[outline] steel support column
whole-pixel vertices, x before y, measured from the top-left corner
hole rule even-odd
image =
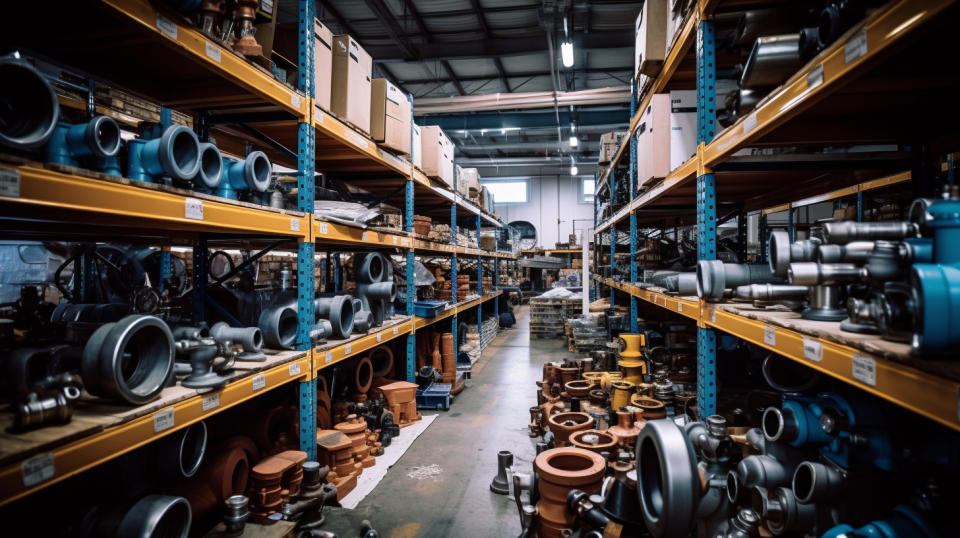
[[[629,218],[630,250],[630,283],[638,282],[638,267],[636,258],[637,246],[637,216],[635,211],[630,211]],[[637,175],[637,144],[636,137],[631,135],[629,139],[629,149],[628,190],[627,201],[631,200],[637,189],[638,180]],[[638,299],[630,294],[630,332],[635,333],[639,332],[638,319]],[[631,85],[630,118],[633,118],[636,113],[637,101],[639,93],[635,78]]]

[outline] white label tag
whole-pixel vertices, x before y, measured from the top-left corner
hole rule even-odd
[[[398,327],[394,327],[393,329],[393,333],[394,335],[398,335],[399,330]]]
[[[173,427],[175,423],[175,416],[173,408],[169,408],[155,414],[153,418],[154,429],[155,434]]]
[[[365,231],[362,234],[362,241],[366,242],[367,241],[368,241],[369,236],[369,232]]]
[[[290,221],[290,230],[293,231],[300,231],[300,219],[295,218],[291,218]]]
[[[319,110],[315,110],[315,112],[314,117],[317,122],[322,124],[324,121],[324,113]]]
[[[678,312],[682,312],[683,310],[683,304],[679,302],[677,304],[677,310]]]
[[[332,362],[333,355],[331,351],[327,351],[325,354],[325,363],[329,363]]]
[[[0,169],[0,196],[11,197],[20,197],[20,181],[19,172],[14,169]]]
[[[807,74],[807,86],[808,90],[814,89],[823,83],[823,64],[818,64],[812,71]]]
[[[805,337],[803,339],[803,350],[805,358],[817,362],[822,361],[822,344],[818,341]]]
[[[189,219],[200,220],[204,220],[203,201],[198,199],[188,197],[185,200],[185,217]]]
[[[175,40],[178,38],[178,26],[172,21],[162,15],[158,14],[156,21],[156,26],[162,33]]]
[[[301,372],[301,367],[299,362],[294,362],[296,363],[291,364],[288,366],[288,370],[289,374],[291,377],[299,375]]]
[[[392,236],[392,241],[394,245],[397,245],[398,243],[398,237],[396,236]]]
[[[763,335],[764,344],[774,347],[776,346],[776,332],[774,328],[769,326],[765,326],[764,329],[764,337]]]
[[[745,118],[743,125],[743,134],[746,134],[753,130],[757,125],[757,119],[755,113],[751,113]]]
[[[50,479],[54,476],[54,458],[53,453],[47,453],[42,455],[36,456],[25,461],[21,464],[22,478],[24,487],[30,487],[46,481]]]
[[[301,106],[301,99],[298,93],[293,93],[292,92],[290,101],[292,106],[298,110]],[[320,122],[321,120],[322,122],[322,116],[321,118]]]
[[[319,226],[318,226],[320,235],[321,234],[327,234],[328,232],[328,224],[325,222],[319,222]]]
[[[849,64],[866,55],[868,51],[867,34],[865,27],[852,37],[849,40],[845,45],[845,63]]]
[[[347,343],[344,348],[345,355],[349,355],[351,353],[352,349],[352,347],[350,343]]]
[[[854,354],[852,360],[852,376],[857,380],[865,384],[872,386],[876,386],[876,363],[874,359],[856,354]]]
[[[265,374],[260,374],[253,377],[252,382],[252,390],[255,391],[264,388],[266,384]]]
[[[711,323],[716,324],[716,310],[714,309],[715,310],[710,310],[710,319]]]
[[[378,343],[380,343],[382,339],[382,333],[378,332],[376,335],[376,339]]]
[[[220,403],[220,396],[219,392],[207,396],[202,398],[201,405],[202,403],[202,411],[208,411],[215,408],[219,407]]]
[[[221,51],[219,47],[209,42],[205,42],[205,52],[207,57],[218,64],[221,63]]]
[[[366,138],[359,134],[351,130],[347,130],[347,138],[355,145],[361,148],[366,149],[368,148],[368,142]]]

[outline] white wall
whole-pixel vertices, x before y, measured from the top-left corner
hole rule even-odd
[[[593,203],[579,203],[579,179],[566,175],[558,176],[542,176],[529,180],[528,204],[495,204],[495,211],[507,223],[517,220],[525,220],[533,224],[537,231],[538,247],[552,249],[558,241],[567,243],[569,234],[578,233],[581,229],[593,227]],[[558,234],[558,214],[560,221]]]

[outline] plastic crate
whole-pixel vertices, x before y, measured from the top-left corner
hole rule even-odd
[[[414,312],[417,316],[429,318],[436,317],[437,314],[445,308],[448,303],[446,301],[430,300],[424,300],[414,302]]]
[[[435,383],[424,389],[418,389],[416,397],[417,405],[417,409],[448,410],[450,406],[452,384],[445,384]]]

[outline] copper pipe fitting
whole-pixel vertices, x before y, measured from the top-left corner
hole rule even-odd
[[[416,396],[417,384],[405,381],[398,381],[379,387],[387,401],[390,411],[394,417],[394,422],[401,428],[409,425],[421,419],[421,415],[416,408]]]
[[[627,410],[621,410],[616,412],[618,420],[617,424],[611,427],[606,431],[617,438],[619,444],[624,447],[629,447],[635,445],[637,437],[642,429],[636,425],[633,411]]]
[[[554,444],[558,447],[568,446],[569,442],[569,436],[576,431],[593,428],[594,420],[589,414],[581,412],[561,412],[548,417],[549,430],[554,433]]]
[[[537,505],[538,516],[537,535],[541,538],[560,538],[563,530],[574,528],[574,517],[566,508],[566,498],[571,489],[580,489],[588,494],[599,493],[606,465],[604,459],[597,453],[579,448],[566,447],[547,450],[537,456],[534,463],[535,468],[539,475],[539,484],[540,500]]]
[[[590,382],[585,380],[573,380],[564,384],[565,392],[571,397],[580,398],[584,398],[588,396],[592,386]]]
[[[589,450],[597,453],[606,452],[610,453],[617,446],[618,438],[614,435],[610,433],[594,429],[575,431],[569,438],[570,442],[573,447]]]

